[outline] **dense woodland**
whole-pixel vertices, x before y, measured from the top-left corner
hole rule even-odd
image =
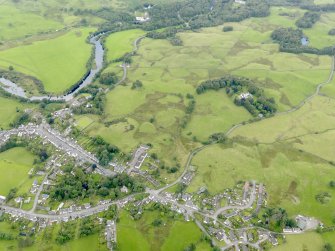
[[[127,187],[129,193],[145,191],[143,185],[136,181],[132,178],[125,174],[121,174],[114,177],[103,177],[91,174],[85,174],[82,169],[77,168],[73,168],[70,166],[64,169],[65,175],[59,178],[58,185],[51,188],[50,195],[51,199],[58,201],[63,201],[71,199],[81,199],[88,198],[92,196],[100,196],[106,198],[114,199],[118,198],[122,196],[121,188],[124,186]]]
[[[334,55],[334,51],[333,47],[327,47],[320,49],[315,48],[303,45],[302,44],[301,40],[303,39],[302,38],[306,37],[301,29],[285,28],[281,28],[274,30],[271,35],[271,38],[280,45],[280,51],[284,52],[295,53],[308,53],[320,55]]]

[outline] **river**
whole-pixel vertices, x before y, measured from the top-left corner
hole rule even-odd
[[[9,93],[16,96],[27,99],[31,101],[41,101],[45,99],[53,101],[69,101],[74,98],[74,96],[78,91],[92,83],[93,80],[97,73],[101,70],[103,66],[104,52],[103,45],[102,47],[100,36],[105,33],[102,33],[90,38],[90,43],[94,45],[95,49],[94,56],[94,62],[93,67],[87,75],[85,75],[81,81],[79,81],[78,87],[73,89],[72,91],[64,95],[60,96],[54,96],[50,95],[38,96],[27,97],[25,90],[17,84],[7,79],[0,77],[0,87]]]

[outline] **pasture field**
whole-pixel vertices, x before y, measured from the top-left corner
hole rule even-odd
[[[335,37],[333,36],[328,35],[329,30],[330,30],[334,27],[335,23],[335,13],[323,13],[321,16],[320,20],[310,29],[305,29],[304,32],[310,40],[310,46],[318,48],[321,48],[329,46],[333,46],[335,42]]]
[[[138,52],[133,58],[133,63],[129,69],[126,83],[115,88],[107,94],[107,99],[104,118],[95,121],[86,131],[90,135],[100,135],[113,144],[120,146],[121,150],[126,151],[132,150],[140,143],[153,143],[153,152],[158,153],[159,157],[170,165],[176,164],[171,159],[175,158],[182,164],[188,153],[194,145],[190,144],[193,138],[204,142],[213,133],[226,131],[235,124],[248,120],[252,117],[245,109],[235,106],[232,99],[228,98],[223,91],[216,92],[212,91],[199,95],[195,94],[195,89],[201,82],[210,78],[217,78],[227,74],[232,74],[248,77],[256,80],[259,86],[263,88],[268,96],[276,99],[280,111],[286,110],[298,104],[305,98],[313,93],[317,85],[327,79],[331,69],[331,58],[327,56],[320,56],[303,54],[299,55],[278,52],[278,45],[271,42],[270,36],[273,29],[283,26],[293,27],[297,19],[303,15],[303,11],[293,8],[279,8],[271,8],[271,16],[266,18],[266,22],[262,19],[252,18],[239,23],[230,23],[235,29],[231,32],[222,32],[222,26],[202,29],[197,32],[184,32],[178,34],[183,42],[183,46],[173,46],[166,40],[155,40],[146,38],[141,42]],[[132,49],[131,39],[138,37],[133,35],[139,31],[129,31],[112,34],[107,40],[114,41],[109,44],[114,54],[113,47],[118,48],[120,43],[130,46],[119,55]],[[181,128],[181,123],[185,116],[186,107],[189,101],[186,97],[187,93],[193,95],[196,103],[195,108],[185,127]],[[144,83],[142,89],[134,90],[129,87],[136,80],[140,80]],[[120,70],[116,64],[106,69],[109,71]],[[107,127],[106,122],[119,121]],[[291,13],[283,17],[282,13]]]
[[[317,4],[334,4],[335,2],[334,0],[314,0],[314,3]]]
[[[0,22],[0,41],[12,40],[38,34],[38,33],[52,31],[63,28],[62,24],[54,20],[47,19],[41,16],[21,10],[17,8],[11,4],[7,5],[1,3],[0,14],[1,17]]]
[[[32,167],[34,159],[34,155],[29,152],[23,148],[14,148],[1,153],[0,154],[0,169],[2,174],[0,177],[0,194],[5,196],[8,194],[9,190],[16,187],[22,192],[27,192],[33,181],[33,180],[29,178],[28,172]]]
[[[331,224],[334,216],[330,208],[335,206],[333,198],[328,204],[321,204],[315,200],[315,195],[324,191],[329,192],[334,198],[335,194],[334,189],[330,189],[328,184],[335,174],[333,163],[334,159],[333,155],[334,147],[333,143],[334,137],[333,129],[334,122],[333,109],[335,105],[334,100],[326,97],[318,96],[308,102],[300,109],[292,113],[280,115],[261,121],[243,126],[235,130],[230,136],[236,142],[225,147],[217,145],[209,147],[196,155],[192,164],[198,167],[197,174],[189,189],[195,191],[203,185],[207,186],[211,192],[216,193],[227,187],[231,187],[237,180],[254,179],[265,183],[269,194],[269,204],[283,207],[292,215],[300,213],[317,217],[327,224]]]
[[[271,251],[282,251],[293,250],[300,251],[304,250],[305,251],[322,250],[322,248],[324,244],[322,239],[319,234],[313,233],[304,233],[306,234],[298,235],[288,235],[286,236],[286,240],[287,242],[277,247],[272,248]]]
[[[111,34],[106,38],[105,45],[108,51],[107,56],[107,60],[110,61],[117,59],[130,52],[133,50],[133,44],[136,39],[145,34],[145,32],[141,30],[137,29],[133,30],[128,30]]]
[[[145,212],[141,219],[135,222],[127,213],[123,211],[120,217],[120,221],[117,226],[118,244],[119,250],[124,251],[132,250],[145,251],[152,251],[156,250],[167,251],[183,250],[192,243],[197,244],[197,250],[206,251],[211,250],[209,244],[200,241],[201,236],[201,232],[193,222],[187,222],[176,220],[170,220],[158,212]],[[151,223],[158,218],[163,220],[164,224],[155,228]]]
[[[86,65],[90,57],[92,46],[86,42],[89,33],[94,30],[90,28],[83,28],[81,29],[75,29],[70,31],[65,34],[55,38],[47,40],[35,42],[30,45],[26,45],[9,49],[4,51],[0,51],[0,67],[7,69],[10,65],[13,66],[16,71],[33,76],[42,81],[45,89],[45,91],[52,93],[61,93],[74,84],[86,73]]]
[[[308,102],[300,109],[294,112],[280,115],[251,124],[246,125],[237,129],[230,135],[231,137],[240,136],[262,143],[270,143],[298,138],[303,136],[312,135],[316,137],[320,134],[328,132],[334,128],[335,119],[333,115],[333,110],[335,105],[335,101],[333,99],[326,97],[318,96]]]

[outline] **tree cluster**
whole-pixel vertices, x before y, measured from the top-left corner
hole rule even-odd
[[[282,232],[283,228],[288,227],[296,227],[296,222],[292,219],[288,218],[288,214],[287,214],[286,210],[285,210],[281,208],[267,208],[262,216],[262,224],[268,229],[272,231],[281,232]]]
[[[275,100],[272,98],[267,98],[264,94],[263,90],[259,88],[250,80],[245,78],[232,76],[226,76],[219,79],[209,80],[202,83],[198,86],[196,90],[198,94],[202,94],[208,90],[217,90],[225,88],[227,94],[230,96],[238,94],[245,92],[252,94],[249,98],[243,99],[239,97],[235,97],[235,104],[240,106],[244,106],[252,115],[256,116],[260,114],[267,116],[271,115],[277,111]]]
[[[79,199],[88,198],[94,195],[97,195],[105,198],[109,198],[114,199],[118,198],[122,195],[121,190],[123,186],[127,187],[130,192],[142,192],[144,189],[143,185],[139,183],[135,180],[125,174],[121,174],[114,177],[102,177],[90,174],[85,174],[80,168],[75,168],[69,173],[67,173],[58,180],[57,186],[52,187],[50,191],[50,195],[51,199],[58,201],[63,201],[71,199]]]
[[[117,83],[118,79],[118,78],[114,72],[109,72],[101,74],[100,73],[99,80],[100,84],[107,85],[113,85]]]
[[[321,55],[334,55],[334,51],[333,47],[327,47],[320,49],[302,45],[301,40],[305,36],[302,31],[303,30],[298,29],[288,28],[278,28],[272,32],[271,37],[274,41],[280,45],[280,51],[284,52],[300,54],[298,53],[307,53]]]
[[[89,217],[85,217],[81,222],[79,229],[79,237],[84,237],[95,234],[96,233],[100,231],[99,227],[93,219]]]
[[[55,241],[59,244],[62,245],[73,239],[74,239],[75,235],[75,231],[76,227],[75,227],[74,223],[70,222],[71,223],[64,223],[62,224],[60,229],[57,234]]]
[[[329,29],[328,35],[333,36],[335,36],[335,28],[334,28],[330,30]]]
[[[78,93],[86,93],[91,94],[92,97],[89,100],[85,105],[78,106],[73,108],[73,112],[77,114],[96,114],[101,115],[103,114],[106,100],[105,92],[101,91],[99,87],[95,85],[91,85],[79,91]]]
[[[99,158],[99,163],[102,165],[108,165],[108,163],[112,160],[117,153],[119,153],[119,149],[115,146],[110,144],[104,140],[101,136],[96,136],[91,138],[91,144],[94,148],[94,152],[96,153],[98,160]]]
[[[303,16],[296,21],[297,28],[298,27],[303,29],[307,28],[311,28],[320,18],[320,13],[314,12],[305,12]]]

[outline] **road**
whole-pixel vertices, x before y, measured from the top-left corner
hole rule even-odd
[[[16,215],[30,220],[37,219],[43,219],[47,221],[61,221],[65,219],[72,219],[86,217],[99,213],[106,210],[112,205],[116,205],[120,203],[121,202],[132,199],[135,195],[136,194],[134,194],[124,198],[107,203],[103,205],[99,205],[90,208],[72,212],[70,213],[66,213],[58,215],[54,215],[37,213],[32,212],[4,205],[1,205],[0,208],[6,212],[7,213]]]
[[[99,160],[92,154],[86,151],[79,145],[74,141],[64,137],[58,132],[54,130],[47,124],[44,123],[39,125],[29,125],[21,127],[18,129],[13,129],[9,131],[2,131],[1,134],[13,135],[14,134],[29,132],[30,135],[34,134],[39,136],[44,139],[47,140],[57,148],[65,152],[79,161],[82,161],[94,164],[96,164],[97,168],[96,171],[101,173],[102,175],[109,176],[113,176],[117,174],[109,169],[106,169],[99,165]]]
[[[219,209],[213,215],[215,220],[217,220],[218,216],[224,212],[231,209],[235,209],[242,210],[247,209],[251,207],[255,201],[256,197],[256,183],[257,182],[253,181],[253,188],[249,199],[247,204],[246,205],[236,206],[226,206]]]

